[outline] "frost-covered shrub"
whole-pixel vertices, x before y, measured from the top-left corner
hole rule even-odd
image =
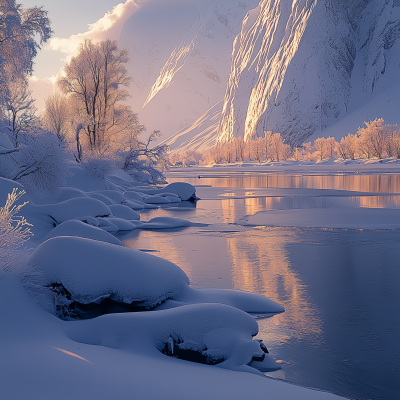
[[[26,133],[20,134],[21,145],[18,152],[13,153],[9,160],[14,163],[14,168],[10,173],[9,178],[20,182],[26,187],[28,191],[37,196],[45,194],[56,195],[60,187],[65,186],[68,156],[65,149],[64,145],[60,142],[55,134],[47,131],[40,130],[36,133]]]
[[[11,269],[16,260],[17,254],[17,250],[33,235],[29,227],[31,226],[23,216],[18,216],[19,211],[28,203],[26,202],[18,205],[14,204],[22,197],[25,192],[23,191],[18,191],[15,189],[8,195],[4,207],[0,207],[0,266],[3,270],[7,271]]]
[[[36,127],[29,132],[20,132],[19,137],[19,146],[10,148],[9,146],[0,152],[0,176],[23,184],[28,192],[36,196],[40,196],[48,194],[53,195],[57,195],[59,188],[66,185],[66,178],[67,164],[69,156],[67,152],[64,144],[60,142],[55,134]],[[12,132],[2,123],[0,123],[0,131],[4,134],[1,135],[3,144],[12,137]]]
[[[169,166],[169,161],[167,153],[169,147],[165,145],[157,145],[153,147],[150,147],[150,143],[161,137],[160,131],[153,131],[146,143],[138,141],[135,145],[131,145],[118,153],[120,160],[119,167],[130,174],[134,179],[140,182],[154,184],[165,184],[166,182],[163,172],[167,170]]]
[[[85,156],[84,160],[81,165],[87,174],[93,178],[97,178],[104,179],[107,174],[111,173],[114,168],[115,170],[115,161],[110,156],[102,155],[96,155],[92,153],[88,156]]]

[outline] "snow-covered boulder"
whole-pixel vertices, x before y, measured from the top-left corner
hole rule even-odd
[[[156,217],[147,222],[145,222],[140,226],[144,229],[169,229],[183,227],[196,226],[197,224],[184,219],[172,217]],[[204,224],[200,224],[200,225],[204,226]]]
[[[101,241],[122,246],[124,246],[122,242],[118,239],[109,233],[104,230],[99,228],[77,220],[70,220],[62,223],[53,229],[45,238],[45,240],[55,237],[62,236],[73,236]]]
[[[168,193],[173,193],[179,196],[183,201],[188,200],[195,199],[196,197],[195,195],[196,191],[195,187],[193,185],[183,182],[175,182],[166,186],[163,190],[163,192]]]
[[[269,298],[253,293],[239,290],[223,289],[196,289],[187,286],[183,288],[173,300],[169,300],[162,304],[158,309],[163,309],[172,308],[188,304],[209,303],[217,303],[229,305],[249,313],[281,313],[285,311],[283,307]]]
[[[110,205],[109,207],[111,211],[113,216],[121,218],[128,220],[140,220],[140,214],[135,211],[131,208],[125,205],[120,204],[116,204],[114,205]]]
[[[116,203],[118,204],[122,203],[126,200],[124,196],[121,191],[115,190],[106,190],[102,191],[96,192],[111,199]]]
[[[132,200],[138,202],[143,202],[143,197],[139,192],[130,190],[128,190],[123,193],[124,197],[128,200]]]
[[[80,198],[74,198],[59,203],[40,206],[38,206],[38,210],[43,214],[49,215],[58,223],[77,218],[86,216],[97,217],[107,216],[111,214],[111,209],[102,202],[96,199],[82,197]]]
[[[87,197],[87,194],[83,191],[76,188],[70,187],[61,187],[59,190],[59,195],[57,199],[58,202],[60,202],[74,198],[85,197]]]
[[[15,187],[19,192],[23,190],[25,190],[24,186],[16,182],[15,181],[0,177],[0,207],[4,206],[4,205],[7,200],[7,198],[8,194],[12,192]],[[30,196],[26,194],[25,193],[17,203],[18,204],[20,204],[26,201],[31,201]]]
[[[145,207],[146,206],[145,203],[138,202],[133,200],[127,200],[122,204],[129,207],[133,210],[143,210]]]
[[[175,182],[170,184],[169,184],[163,188],[150,189],[138,188],[137,191],[144,195],[157,195],[161,196],[165,195],[167,196],[170,194],[176,194],[180,199],[184,201],[189,200],[196,200],[196,190],[194,186],[188,183],[184,182]]]
[[[117,217],[106,217],[105,219],[117,227],[119,232],[122,231],[130,231],[136,229],[136,225],[125,219]]]
[[[144,197],[143,201],[144,203],[155,204],[169,204],[171,203],[168,199],[163,197],[159,195],[152,195]]]
[[[115,233],[119,232],[119,228],[114,224],[106,217],[98,217],[100,218],[96,218],[96,219],[98,223],[98,227],[108,232]]]
[[[62,318],[73,317],[91,317],[115,310],[140,310],[151,309],[177,294],[181,289],[189,283],[189,279],[183,271],[173,263],[143,252],[94,240],[75,237],[55,237],[44,242],[35,250],[28,260],[28,264],[35,268],[43,277],[43,295],[38,298],[41,305],[50,312]]]
[[[91,193],[88,193],[89,197],[94,198],[100,201],[101,201],[108,206],[115,204],[117,204],[115,201],[108,197],[102,194],[93,192],[89,192]]]

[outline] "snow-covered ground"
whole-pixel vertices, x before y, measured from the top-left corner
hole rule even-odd
[[[0,399],[69,399],[73,398],[104,399],[114,398],[167,399],[187,398],[196,399],[238,399],[269,396],[274,399],[333,399],[337,396],[266,378],[262,373],[279,368],[263,343],[253,338],[258,332],[257,321],[247,313],[279,313],[285,310],[278,304],[260,295],[241,291],[217,289],[195,289],[190,287],[187,275],[175,264],[138,250],[127,248],[111,234],[141,229],[157,229],[192,226],[197,224],[181,218],[161,216],[142,222],[140,212],[160,205],[181,203],[195,197],[195,188],[189,184],[176,182],[161,188],[150,188],[139,185],[121,171],[110,175],[104,180],[90,178],[75,166],[70,171],[67,188],[62,189],[58,198],[32,198],[26,193],[18,202],[29,201],[20,212],[33,226],[34,237],[27,244],[32,250],[26,265],[6,268],[6,272],[0,272],[0,355]],[[13,188],[24,189],[13,181],[0,179],[0,201],[3,205]]]

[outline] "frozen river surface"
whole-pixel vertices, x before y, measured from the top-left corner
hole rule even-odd
[[[400,175],[388,174],[384,175],[292,176],[282,175],[182,177],[169,177],[169,182],[184,181],[197,185],[197,194],[201,199],[196,204],[184,202],[181,207],[170,207],[141,214],[144,220],[163,215],[179,217],[210,225],[180,230],[164,231],[135,231],[124,237],[125,245],[147,251],[178,264],[187,273],[194,287],[236,288],[262,294],[282,304],[287,312],[270,318],[259,319],[259,338],[264,340],[271,353],[282,365],[282,369],[268,376],[331,392],[351,399],[375,399],[396,400],[400,398],[400,267],[400,230],[376,230],[328,229],[291,227],[245,226],[235,223],[247,216],[261,211],[324,208],[372,208],[400,209]]]

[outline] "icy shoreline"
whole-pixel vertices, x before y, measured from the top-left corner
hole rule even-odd
[[[0,383],[3,397],[17,399],[53,399],[56,391],[58,399],[85,398],[129,398],[132,394],[139,399],[174,399],[184,395],[194,399],[240,399],[250,396],[264,396],[266,391],[275,399],[333,399],[339,396],[303,388],[279,381],[263,379],[262,372],[279,368],[264,345],[253,338],[258,332],[257,322],[246,312],[275,313],[285,311],[278,304],[262,296],[240,291],[216,289],[202,290],[191,288],[184,272],[175,264],[142,252],[124,247],[111,233],[141,228],[155,229],[195,225],[188,221],[177,218],[156,217],[148,222],[141,222],[139,211],[148,205],[185,201],[195,196],[192,185],[175,183],[163,188],[150,189],[138,186],[119,173],[102,182],[93,182],[78,170],[69,181],[70,187],[62,190],[58,199],[51,202],[45,199],[37,206],[27,194],[20,201],[31,201],[21,212],[34,226],[36,249],[30,257],[26,267],[0,274],[0,317],[2,321]],[[1,201],[15,187],[22,189],[16,182],[1,179]],[[154,369],[160,373],[154,386]]]

